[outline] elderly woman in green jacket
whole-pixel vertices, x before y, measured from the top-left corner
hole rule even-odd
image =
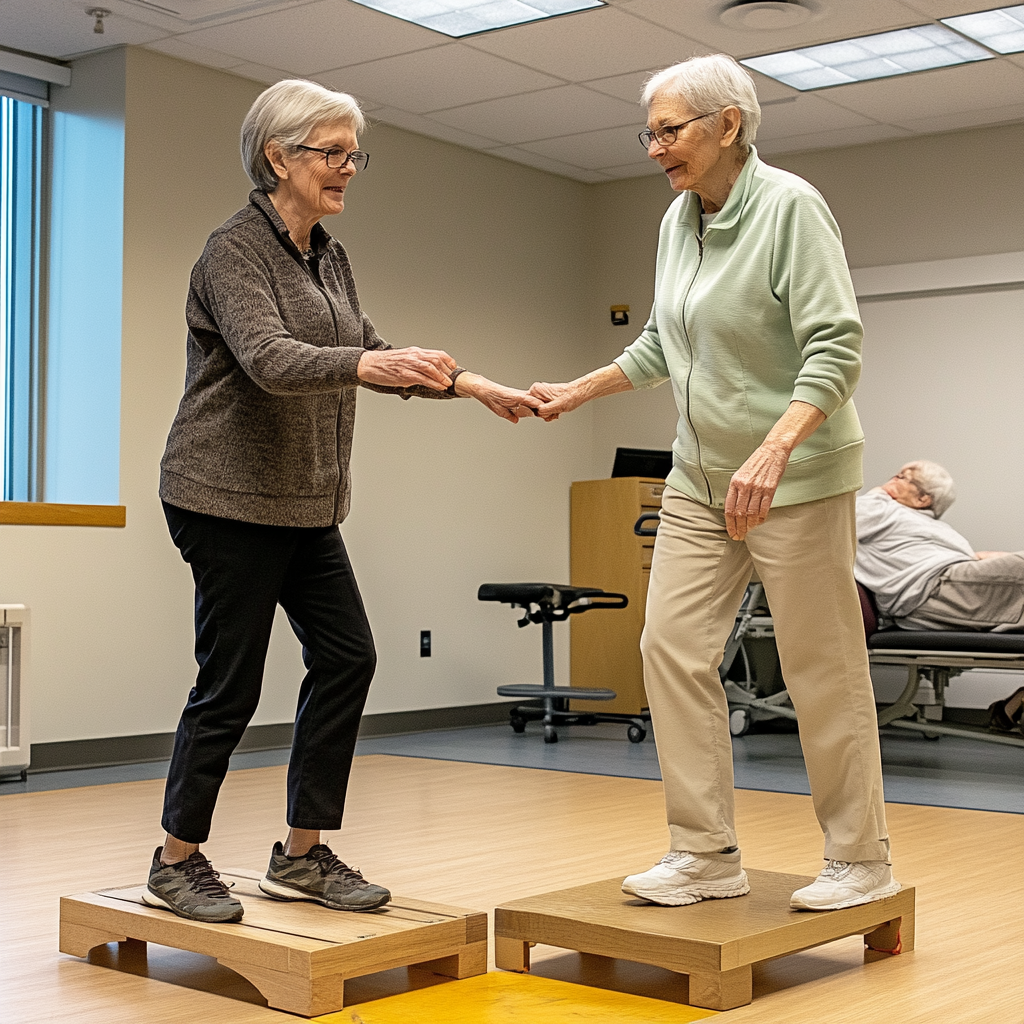
[[[825,866],[814,883],[792,894],[795,909],[828,910],[874,901],[899,890],[890,868],[875,710],[853,570],[855,551],[855,493],[860,487],[863,437],[851,396],[859,378],[862,329],[838,228],[822,196],[804,180],[761,162],[752,144],[761,117],[751,77],[730,56],[716,55],[687,60],[653,76],[644,90],[649,125],[639,138],[679,195],[664,216],[659,239],[654,307],[643,333],[613,363],[566,384],[535,384],[531,392],[546,401],[538,413],[549,421],[595,397],[672,382],[680,417],[652,565],[643,639],[644,675],[665,787],[671,849],[653,869],[624,879],[623,890],[657,904],[676,905],[749,893],[734,826],[733,778],[727,702],[717,671],[744,590],[756,570],[771,604],[782,669],[795,709],[816,812],[825,836]]]

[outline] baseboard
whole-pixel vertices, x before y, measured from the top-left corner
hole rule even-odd
[[[151,734],[32,744],[30,773],[92,768],[167,760],[171,756],[174,733]],[[363,738],[500,723],[508,720],[509,708],[520,702],[512,701],[453,707],[364,715],[360,723],[359,736]],[[291,745],[293,728],[292,723],[249,726],[236,749],[238,753],[287,748]]]

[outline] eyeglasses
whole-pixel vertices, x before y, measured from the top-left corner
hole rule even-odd
[[[894,475],[893,479],[897,479],[911,485],[920,495],[924,496],[927,492],[908,474],[902,471]]]
[[[339,169],[344,167],[350,162],[357,171],[363,170],[368,166],[369,154],[359,150],[348,152],[340,148],[318,148],[301,145],[295,145],[296,149],[323,154],[328,168],[333,169]]]
[[[646,129],[638,134],[638,138],[645,151],[649,149],[652,141],[657,141],[659,145],[667,147],[675,143],[679,131],[687,125],[695,121],[714,115],[717,111],[699,115],[674,126],[664,126],[655,130]]]

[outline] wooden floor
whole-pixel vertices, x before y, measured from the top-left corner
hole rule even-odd
[[[345,828],[331,843],[343,858],[403,895],[486,910],[511,899],[645,869],[663,854],[667,844],[660,782],[376,755],[356,759]],[[225,1024],[295,1021],[291,1015],[268,1009],[249,984],[206,957],[152,946],[147,960],[119,957],[117,946],[102,947],[88,962],[57,953],[58,896],[143,881],[157,840],[162,781],[151,781],[0,797],[0,1015],[5,1023],[107,1024],[216,1021]],[[896,877],[917,887],[917,951],[865,966],[860,938],[852,938],[754,968],[754,1003],[727,1013],[728,1023],[843,1024],[935,1024],[1019,1024],[1024,1002],[1024,816],[890,804]],[[206,851],[216,865],[264,869],[273,840],[283,838],[284,767],[230,773]],[[746,866],[812,875],[820,868],[821,839],[808,797],[738,790],[737,811]],[[669,999],[680,995],[670,973],[539,947],[534,951],[535,973]],[[367,1000],[414,985],[451,982],[402,971],[367,979],[349,998]]]

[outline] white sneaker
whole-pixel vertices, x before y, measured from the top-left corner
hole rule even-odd
[[[740,851],[734,853],[705,855],[672,850],[657,864],[646,872],[625,877],[621,891],[658,904],[672,906],[688,905],[706,898],[724,898],[742,896],[750,892],[747,877],[741,866]]]
[[[885,861],[848,862],[828,860],[825,867],[813,883],[794,892],[791,898],[791,907],[795,909],[818,911],[837,910],[881,900],[900,891],[902,885],[892,878],[891,866]]]

